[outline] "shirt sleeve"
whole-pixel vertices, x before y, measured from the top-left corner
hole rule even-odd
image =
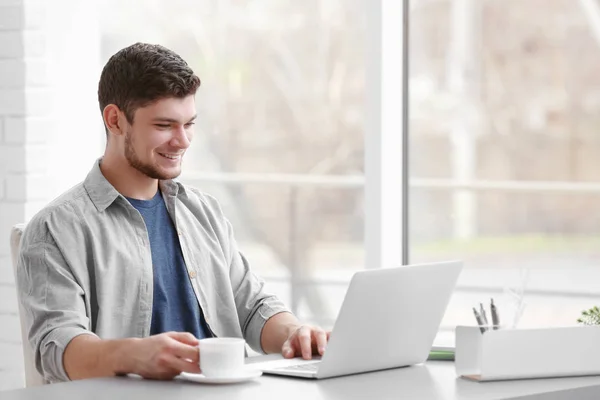
[[[85,309],[84,292],[74,277],[65,259],[50,232],[38,223],[28,226],[22,241],[17,271],[17,291],[24,314],[25,324],[28,334],[28,339],[34,354],[36,368],[47,382],[57,382],[70,380],[63,366],[64,350],[72,339],[82,334],[96,335],[90,331],[90,322]],[[32,234],[30,230],[39,230]]]
[[[230,275],[236,305],[240,324],[244,338],[251,348],[259,352],[264,353],[261,344],[261,336],[263,328],[267,320],[278,313],[290,311],[276,295],[268,293],[265,289],[265,284],[263,280],[253,273],[247,260],[240,252],[233,234],[233,230],[229,221],[225,220],[229,237]]]

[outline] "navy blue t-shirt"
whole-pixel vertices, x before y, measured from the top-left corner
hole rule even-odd
[[[132,205],[141,213],[146,225],[150,241],[153,269],[153,280],[154,284],[151,329],[150,334],[152,335],[170,331],[189,332],[199,339],[210,336],[199,305],[190,281],[177,234],[159,189],[156,195],[150,200],[142,200],[127,198]]]

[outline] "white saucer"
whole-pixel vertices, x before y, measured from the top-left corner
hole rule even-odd
[[[238,383],[247,381],[258,378],[262,375],[262,371],[254,369],[247,369],[233,376],[223,377],[215,377],[211,378],[207,377],[202,374],[196,374],[183,372],[179,375],[182,379],[190,381],[199,383],[212,384],[223,384]]]

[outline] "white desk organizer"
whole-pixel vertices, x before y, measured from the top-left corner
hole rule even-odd
[[[580,326],[555,328],[490,330],[482,333],[479,327],[457,326],[456,331],[455,367],[458,376],[478,381],[485,381],[568,376],[600,375],[600,326]]]

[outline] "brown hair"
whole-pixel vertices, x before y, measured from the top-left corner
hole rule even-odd
[[[116,104],[124,113],[128,122],[132,124],[136,110],[161,99],[172,97],[181,98],[195,94],[200,84],[200,80],[184,60],[176,53],[162,46],[142,43],[136,43],[119,51],[110,58],[102,70],[98,90],[98,97],[101,113],[108,104]]]

